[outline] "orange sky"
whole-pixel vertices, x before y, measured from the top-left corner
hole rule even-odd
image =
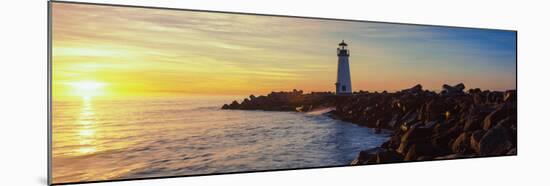
[[[469,29],[323,20],[182,11],[71,4],[54,2],[52,6],[53,51],[53,96],[86,96],[107,95],[116,96],[139,95],[222,94],[263,94],[273,91],[300,89],[307,91],[333,91],[337,66],[336,46],[344,38],[351,49],[350,66],[354,90],[400,90],[419,83],[430,89],[439,89],[443,83],[453,84],[464,82],[468,88],[475,87],[500,90],[515,89],[515,32],[504,31]]]

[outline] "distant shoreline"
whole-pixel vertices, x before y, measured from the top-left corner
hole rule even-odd
[[[329,116],[336,119],[379,130],[386,129],[392,131],[391,138],[378,148],[362,150],[351,165],[370,164],[411,161],[418,161],[508,155],[516,155],[517,137],[517,99],[515,90],[499,91],[493,91],[477,89],[471,89],[464,91],[465,86],[461,83],[454,86],[442,85],[442,92],[423,90],[421,85],[391,93],[361,91],[348,95],[336,95],[331,92],[314,92],[306,94],[296,89],[290,92],[273,92],[265,96],[250,96],[239,103],[235,99],[232,103],[223,105],[221,109],[234,110],[253,110],[307,112],[324,108],[335,107],[333,111],[329,112]]]

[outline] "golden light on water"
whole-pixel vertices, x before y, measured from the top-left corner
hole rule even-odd
[[[92,153],[96,151],[96,148],[94,147],[82,147],[84,148],[79,148],[78,151],[80,154],[88,154]]]
[[[95,147],[96,137],[96,130],[98,127],[96,121],[96,114],[92,105],[92,98],[87,94],[94,93],[99,90],[102,85],[98,83],[92,82],[81,82],[74,84],[78,89],[82,91],[86,90],[92,92],[82,92],[86,94],[82,94],[83,98],[82,108],[77,121],[78,127],[78,135],[79,145],[83,145],[77,149],[75,153],[78,155],[87,154],[96,152],[97,148]]]

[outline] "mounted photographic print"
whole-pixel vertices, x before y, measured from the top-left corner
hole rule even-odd
[[[516,31],[332,19],[159,8],[54,1],[49,3],[49,99],[49,184],[81,183],[298,169],[516,155],[517,144],[516,47]]]

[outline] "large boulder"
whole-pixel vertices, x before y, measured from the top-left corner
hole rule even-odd
[[[396,149],[400,146],[401,140],[401,136],[399,135],[395,135],[395,133],[392,137],[381,145],[382,148],[392,149]]]
[[[418,113],[414,111],[411,111],[407,113],[402,117],[402,122],[400,127],[403,131],[407,131],[408,130],[414,125],[418,125],[422,123],[418,121]]]
[[[497,125],[501,125],[507,128],[511,128],[512,126],[513,124],[514,126],[514,121],[512,121],[512,116],[508,116],[503,119],[499,121],[498,121]]]
[[[431,128],[420,127],[418,126],[414,126],[410,128],[401,136],[401,141],[399,146],[397,150],[399,153],[403,154],[407,153],[409,146],[416,143],[429,143],[430,138],[432,134],[433,133]]]
[[[244,106],[248,106],[250,104],[250,100],[247,98],[246,98],[240,103]]]
[[[465,120],[464,127],[463,131],[474,131],[483,128],[484,121],[485,117],[495,110],[495,108],[491,106],[485,105],[481,106],[472,106],[464,116]]]
[[[402,90],[402,92],[413,94],[416,94],[423,93],[422,86],[423,85],[418,84],[416,85],[411,88]]]
[[[416,144],[413,144],[408,150],[408,151],[405,156],[404,161],[412,161],[419,160],[420,157],[430,157],[436,154],[437,153],[437,149],[432,146],[431,144],[427,143],[420,143]]]
[[[382,150],[384,151],[379,151],[376,155],[376,163],[394,163],[403,161],[403,156],[397,152],[393,150]]]
[[[466,153],[470,152],[470,139],[471,133],[469,132],[464,132],[458,136],[455,140],[452,145],[452,151],[455,153]]]
[[[387,125],[390,128],[396,128],[398,126],[398,122],[400,118],[400,115],[398,114],[393,114],[393,115]]]
[[[483,127],[484,130],[488,130],[495,126],[496,125],[502,120],[508,117],[514,117],[515,117],[517,112],[512,104],[501,104],[492,112],[484,118]],[[513,118],[511,118],[509,122],[513,122],[516,120]]]
[[[480,155],[485,156],[492,156],[503,155],[507,153],[513,146],[512,142],[510,141],[510,137],[509,130],[505,127],[501,125],[497,125],[489,130],[487,132],[481,139],[479,143],[479,149]]]
[[[235,100],[227,107],[230,109],[237,109],[239,107],[239,103]]]
[[[377,148],[379,147],[371,149],[360,151],[360,152],[357,158],[352,161],[351,164],[352,165],[360,165],[367,164],[367,162],[371,161],[375,161],[376,155],[378,152],[384,150],[381,148]]]
[[[457,123],[449,122],[444,122],[438,124],[435,129],[434,128],[435,133],[431,139],[431,143],[435,146],[439,148],[444,152],[449,152],[447,153],[453,152],[451,148],[453,140],[457,138],[462,132],[462,126],[458,125],[455,124]]]
[[[449,96],[460,95],[464,94],[463,89],[464,91],[465,85],[463,83],[459,83],[458,85],[452,86],[445,84],[442,86],[443,90],[441,93],[442,95]]]
[[[468,92],[470,94],[478,94],[482,92],[481,89],[477,88],[473,88],[475,89],[469,89]]]
[[[425,139],[430,137],[432,133],[433,128],[424,127],[416,125],[414,126],[409,128],[401,138],[401,141],[417,141]]]
[[[504,92],[496,91],[492,91],[487,94],[487,101],[488,103],[497,104],[503,102],[504,98]]]
[[[475,105],[479,105],[484,104],[485,101],[485,97],[481,94],[483,93],[474,93],[470,94],[472,95],[473,102]]]
[[[470,147],[475,153],[479,154],[480,152],[480,142],[482,137],[484,136],[485,132],[482,130],[478,130],[474,132],[471,135],[470,140],[469,138]]]
[[[503,101],[508,102],[513,102],[517,100],[517,95],[516,90],[509,90],[504,93]]]
[[[431,99],[424,107],[423,118],[427,121],[442,121],[445,119],[444,114],[447,110],[448,105],[442,100],[440,99]]]
[[[478,115],[474,115],[466,118],[464,125],[463,131],[474,131],[482,128],[483,117]]]

